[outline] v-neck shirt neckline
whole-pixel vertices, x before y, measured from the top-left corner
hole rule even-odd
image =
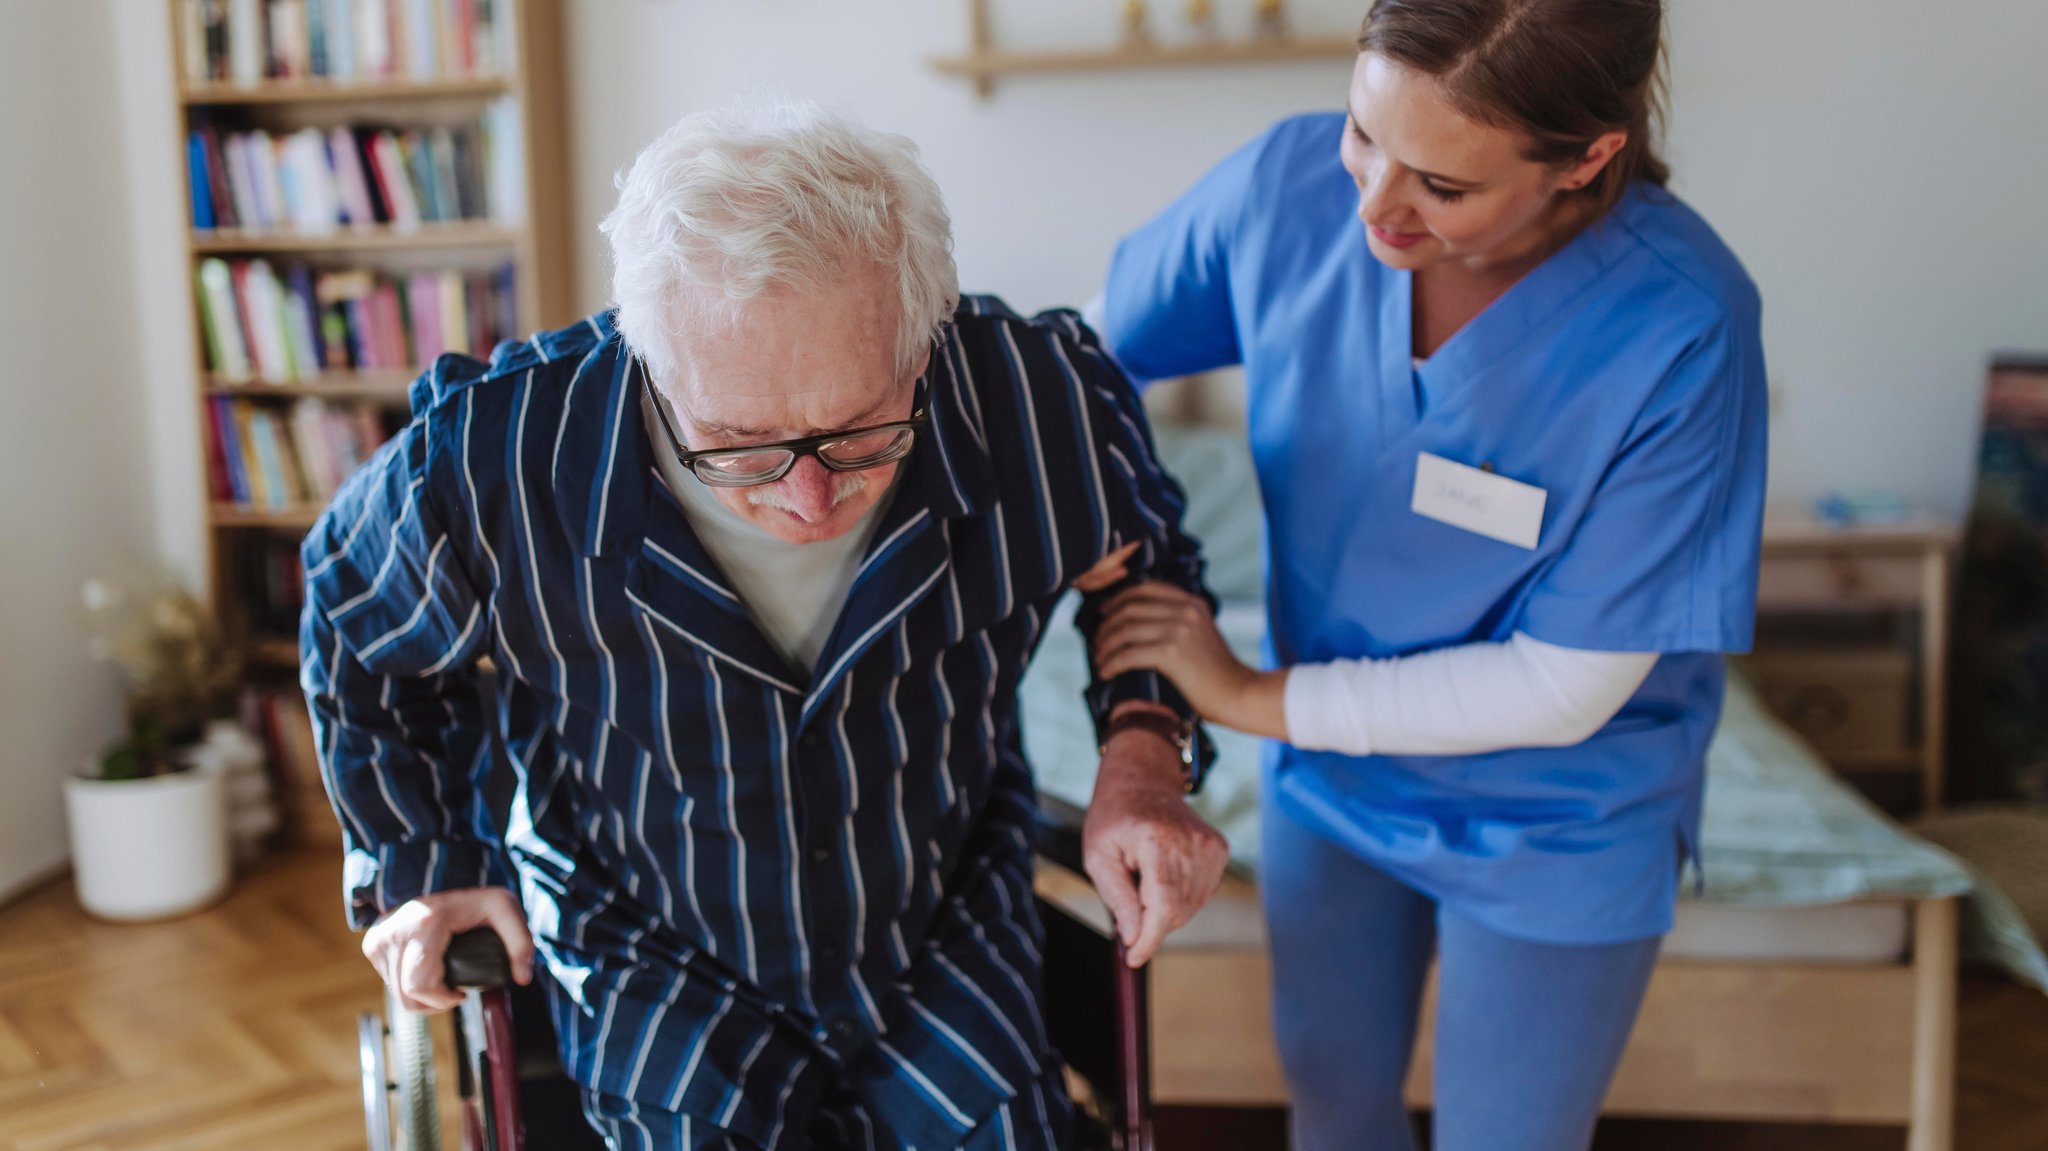
[[[1638,193],[1632,190],[1623,202],[1579,231],[1457,330],[1426,358],[1414,353],[1414,273],[1388,267],[1371,254],[1361,227],[1354,230],[1363,275],[1380,276],[1380,450],[1391,451],[1410,438],[1437,412],[1451,404],[1501,359],[1516,354],[1528,337],[1598,284],[1600,269],[1612,259],[1613,240],[1604,230],[1626,227],[1621,221],[1624,206]]]

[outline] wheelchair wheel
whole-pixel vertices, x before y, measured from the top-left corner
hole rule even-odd
[[[390,1102],[389,1095],[391,1088],[386,1061],[385,1030],[382,1019],[374,1012],[365,1012],[359,1018],[358,1041],[368,1151],[392,1151]]]
[[[397,1093],[398,1151],[441,1151],[440,1130],[432,1038],[429,1029],[432,1017],[406,1011],[387,991],[386,1008],[392,1043],[392,1065]]]
[[[387,994],[385,1017],[372,1012],[359,1016],[359,1051],[368,1151],[441,1151],[438,1105],[429,1016],[416,1015],[403,1009]]]

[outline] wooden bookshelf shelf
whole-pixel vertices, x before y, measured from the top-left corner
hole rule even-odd
[[[512,86],[508,77],[491,75],[412,80],[336,82],[318,80],[272,81],[251,85],[211,84],[182,89],[179,102],[188,107],[285,104],[408,101],[435,99],[489,99],[509,93]]]
[[[216,527],[237,528],[307,530],[316,522],[323,508],[310,505],[295,505],[283,508],[254,507],[237,504],[216,502],[212,506],[212,518]]]
[[[362,229],[341,228],[331,233],[261,232],[236,229],[195,230],[192,237],[193,251],[201,255],[284,253],[357,253],[395,251],[429,251],[456,248],[515,248],[523,238],[517,229],[486,222],[423,224],[409,231],[381,225]]]
[[[345,400],[367,400],[400,402],[408,397],[410,386],[422,370],[343,372],[326,373],[312,379],[281,384],[254,381],[240,384],[231,383],[212,375],[206,378],[204,389],[208,397],[293,399],[303,397]]]

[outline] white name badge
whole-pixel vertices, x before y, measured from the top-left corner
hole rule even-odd
[[[1526,549],[1536,548],[1548,495],[1546,490],[1425,452],[1419,453],[1411,509],[1417,514],[1471,532]]]

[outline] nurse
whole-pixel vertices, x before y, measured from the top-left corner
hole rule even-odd
[[[1642,997],[1699,824],[1704,751],[1723,702],[1722,652],[1745,650],[1751,636],[1765,472],[1766,389],[1756,288],[1710,226],[1669,192],[1655,143],[1663,14],[1658,0],[1378,0],[1365,21],[1345,112],[1287,119],[1240,150],[1117,249],[1101,314],[1107,346],[1137,377],[1173,377],[1240,363],[1246,368],[1250,439],[1269,523],[1270,671],[1245,668],[1229,654],[1202,601],[1150,584],[1114,602],[1095,650],[1104,675],[1144,666],[1165,673],[1211,721],[1269,738],[1261,883],[1273,955],[1275,1027],[1291,1089],[1297,1151],[1413,1148],[1401,1092],[1429,960],[1442,961],[1435,1055],[1435,1147],[1451,1151],[1584,1149]]]

